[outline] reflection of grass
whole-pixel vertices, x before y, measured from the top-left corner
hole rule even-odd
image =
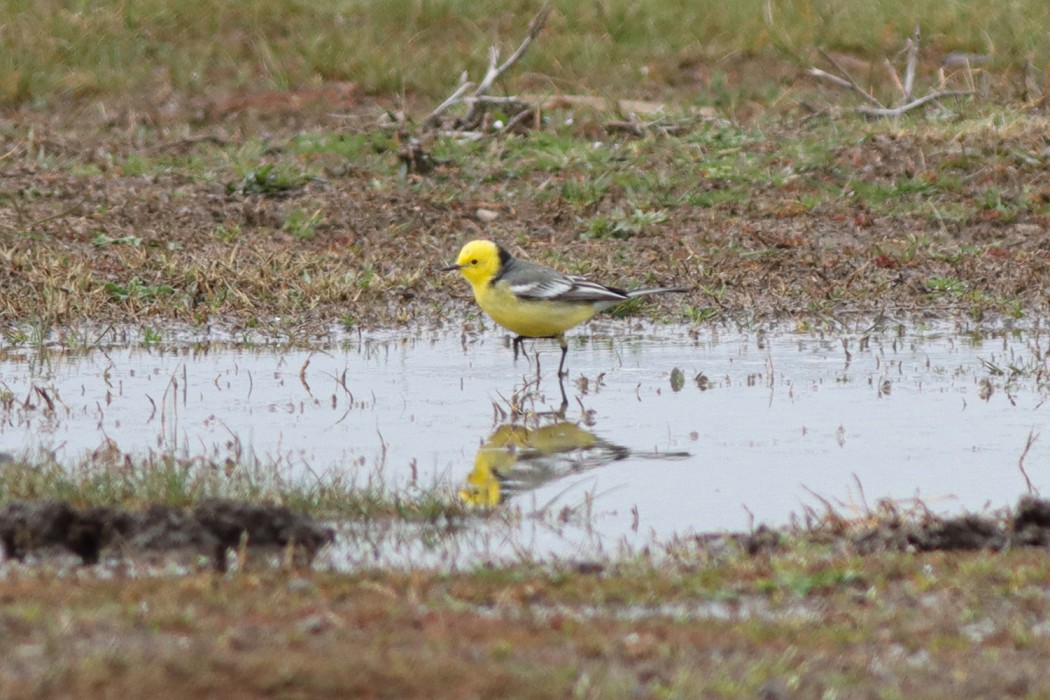
[[[989,375],[984,381],[991,382],[996,387],[1005,388],[1009,394],[1031,388],[1045,397],[1050,391],[1050,348],[1043,347],[1043,342],[1036,337],[1028,342],[1027,352],[1020,352],[1008,357],[997,357],[993,355],[981,358],[982,365]]]

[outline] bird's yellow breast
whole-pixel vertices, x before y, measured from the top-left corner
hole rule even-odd
[[[477,304],[497,323],[522,337],[538,337],[559,336],[567,330],[590,319],[596,312],[595,304],[576,302],[560,302],[545,300],[522,300],[505,287],[498,284],[477,283],[472,285]]]

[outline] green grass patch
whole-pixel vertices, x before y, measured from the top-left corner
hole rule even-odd
[[[301,188],[305,183],[307,179],[306,175],[299,171],[286,165],[264,164],[248,170],[240,180],[227,185],[227,191],[231,193],[248,194],[256,194],[266,196],[280,196]]]
[[[138,278],[134,277],[124,284],[113,282],[105,282],[104,287],[114,301],[122,302],[129,301],[150,303],[160,298],[175,294],[175,289],[168,284],[147,284]]]
[[[357,521],[391,518],[414,522],[433,522],[467,515],[465,509],[455,494],[438,487],[417,485],[396,489],[378,485],[371,480],[365,485],[356,484],[348,477],[334,476],[305,483],[286,479],[278,466],[249,461],[184,459],[167,454],[156,454],[141,458],[122,454],[114,449],[102,449],[70,466],[46,458],[8,462],[0,474],[0,502],[16,499],[60,499],[81,507],[96,506],[116,506],[132,508],[155,503],[186,508],[205,498],[216,497],[244,500],[278,502],[297,510],[315,515]],[[142,341],[147,345],[152,341],[147,334]],[[14,397],[0,397],[5,404]]]
[[[599,216],[591,220],[588,231],[584,238],[601,239],[605,238],[624,239],[646,233],[652,228],[667,221],[668,217],[666,212],[658,210],[654,211],[644,211],[636,209],[629,212],[618,210],[607,216]]]
[[[288,213],[283,228],[287,232],[295,239],[302,240],[313,238],[316,233],[317,226],[324,221],[324,215],[321,208],[311,212],[300,208],[295,208]]]
[[[925,283],[926,289],[932,293],[958,296],[963,294],[968,291],[969,287],[965,282],[954,277],[938,276],[934,276],[927,279]]]
[[[334,81],[354,81],[365,94],[419,93],[434,99],[448,94],[464,71],[477,81],[485,70],[489,44],[499,44],[505,57],[517,45],[539,7],[534,3],[507,4],[488,0],[465,5],[455,0],[427,2],[364,0],[316,4],[274,0],[232,5],[211,0],[201,3],[148,1],[71,4],[54,0],[6,2],[0,13],[5,32],[0,49],[0,69],[7,78],[0,87],[0,103],[42,106],[58,98],[135,94],[162,86],[187,95],[289,89]],[[829,3],[807,0],[777,5],[758,0],[734,3],[661,1],[640,6],[630,0],[612,0],[596,5],[559,0],[540,40],[543,48],[526,53],[513,80],[532,91],[599,91],[614,95],[657,93],[690,78],[689,67],[708,64],[696,102],[734,109],[754,100],[771,101],[780,97],[772,76],[745,82],[725,57],[775,57],[798,63],[816,46],[878,58],[898,51],[917,23],[938,54],[954,51],[988,54],[1005,63],[1050,53],[1050,39],[1042,28],[1050,24],[1050,9],[1040,0],[1026,0],[980,7],[960,0],[902,8],[898,1]]]

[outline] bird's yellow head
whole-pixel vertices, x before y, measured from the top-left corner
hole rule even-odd
[[[463,246],[454,265],[442,269],[447,270],[457,270],[474,286],[486,284],[499,274],[500,269],[511,260],[510,254],[494,242],[486,240],[474,240]]]

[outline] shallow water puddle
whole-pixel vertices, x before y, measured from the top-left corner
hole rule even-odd
[[[502,502],[524,514],[511,543],[485,541],[483,547],[570,554],[704,531],[746,529],[752,521],[781,525],[808,506],[822,509],[817,494],[848,514],[851,504],[918,497],[940,513],[1011,505],[1028,487],[1050,493],[1050,434],[1043,439],[1046,340],[1033,333],[962,334],[953,326],[815,335],[784,330],[648,328],[628,332],[625,321],[592,325],[592,335],[574,339],[569,353],[568,406],[563,420],[549,415],[509,423],[511,404],[546,415],[560,404],[555,343],[537,341],[543,374],[537,388],[533,366],[513,360],[501,334],[423,334],[406,339],[390,334],[338,339],[311,351],[219,343],[140,347],[116,346],[84,352],[7,349],[0,356],[0,391],[6,396],[0,416],[0,450],[16,455],[49,451],[69,465],[106,446],[136,455],[161,453],[272,464],[288,479],[380,479],[392,487],[437,485],[476,503]],[[1031,434],[1034,443],[1018,464]]]

